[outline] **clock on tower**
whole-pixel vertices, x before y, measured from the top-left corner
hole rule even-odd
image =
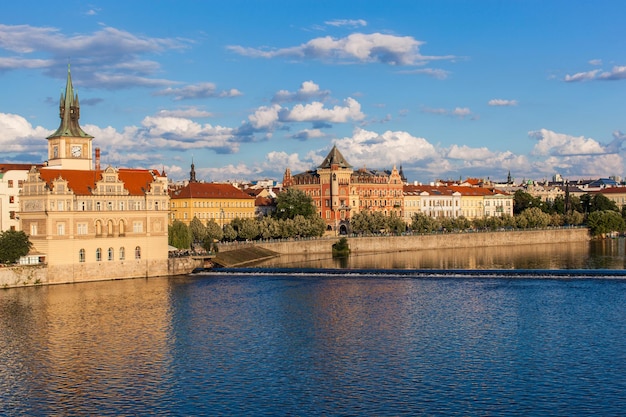
[[[71,147],[71,151],[72,157],[79,158],[77,157],[81,157],[82,153],[82,147],[80,146],[76,146],[76,145]]]

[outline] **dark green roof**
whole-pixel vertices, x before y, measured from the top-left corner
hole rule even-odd
[[[61,93],[60,106],[60,113],[61,123],[58,129],[51,135],[48,138],[64,136],[75,137],[92,138],[94,137],[84,132],[79,125],[80,111],[78,96],[74,91],[71,79],[70,67],[68,67],[67,79],[65,93]]]

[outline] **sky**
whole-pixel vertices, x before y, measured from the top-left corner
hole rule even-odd
[[[95,138],[93,146],[101,149],[103,166],[163,169],[172,180],[188,179],[191,162],[195,163],[196,177],[203,181],[281,180],[287,167],[293,174],[316,168],[335,144],[350,164],[357,168],[384,170],[401,167],[408,180],[426,183],[439,179],[487,178],[496,181],[505,180],[509,172],[516,181],[551,179],[556,174],[571,180],[624,175],[626,128],[626,37],[623,30],[626,2],[619,0],[494,0],[368,1],[364,0],[170,1],[149,0],[65,1],[35,0],[3,4],[0,14],[0,163],[42,163],[46,158],[47,138],[60,124],[58,105],[70,65],[73,84],[81,102],[81,128]]]

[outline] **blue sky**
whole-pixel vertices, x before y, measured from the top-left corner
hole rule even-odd
[[[324,1],[147,1],[37,1],[4,3],[0,17],[0,162],[42,162],[46,157],[46,137],[59,127],[58,101],[65,84],[68,61],[81,105],[81,127],[95,137],[93,146],[101,148],[103,166],[163,168],[173,180],[188,178],[190,163],[194,160],[198,178],[207,181],[281,179],[286,167],[297,173],[318,166],[334,143],[355,168],[388,169],[401,165],[409,181],[478,177],[504,180],[509,170],[515,179],[549,179],[557,173],[569,179],[623,176],[626,132],[626,38],[623,34],[626,1],[503,1]]]

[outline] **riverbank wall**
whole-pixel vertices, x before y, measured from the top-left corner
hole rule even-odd
[[[591,239],[587,228],[557,228],[541,230],[513,231],[458,233],[443,233],[416,235],[392,236],[347,237],[351,253],[383,253],[435,249],[483,247],[518,245],[539,245],[549,243],[560,243],[583,242]],[[254,242],[254,245],[283,255],[296,254],[331,254],[333,245],[340,237],[320,239]],[[237,250],[241,248],[234,245],[221,247],[220,251]]]

